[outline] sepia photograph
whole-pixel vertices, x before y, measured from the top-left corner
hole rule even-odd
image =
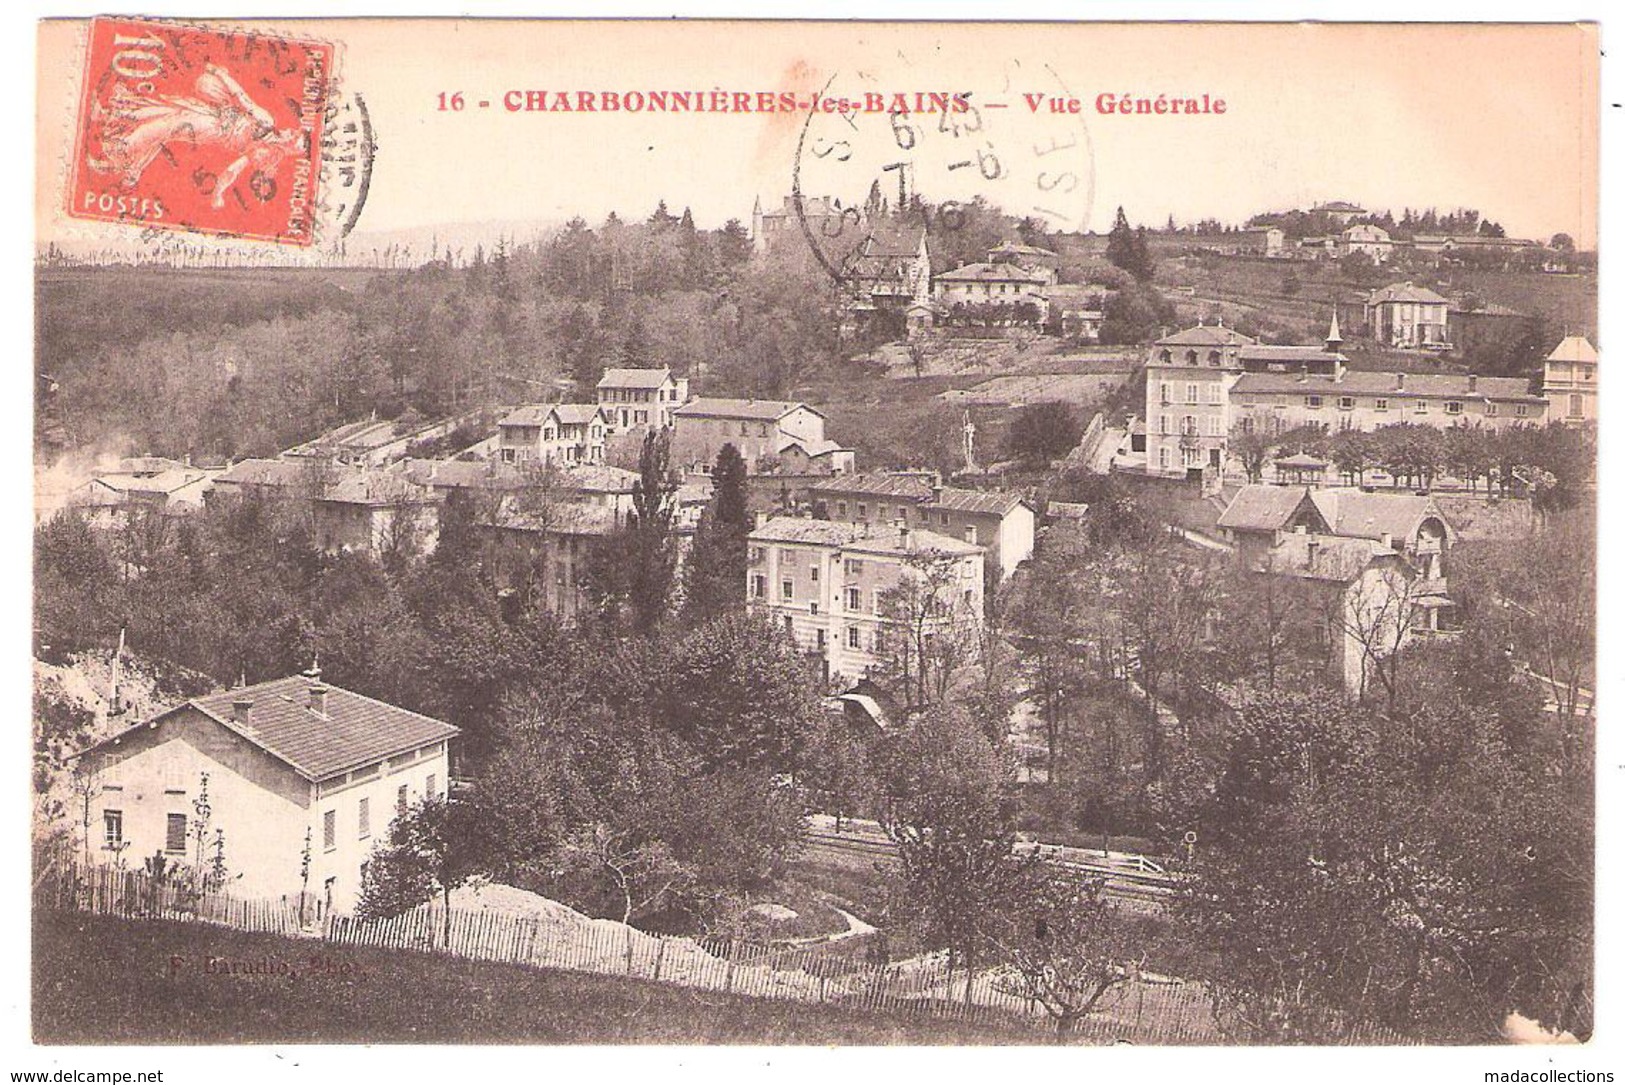
[[[1598,1035],[1598,675],[1600,28],[1597,23],[967,22],[165,17],[161,14],[34,21],[31,714],[25,1028],[40,1068],[54,1051],[242,1045],[613,1045],[1473,1049],[1467,1081],[1613,1081]]]

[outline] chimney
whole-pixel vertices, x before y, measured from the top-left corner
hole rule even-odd
[[[251,698],[239,697],[232,701],[232,718],[234,722],[245,724],[249,722],[251,710],[254,702]]]
[[[1309,570],[1314,571],[1320,545],[1317,538],[1312,537],[1308,540],[1307,547],[1307,566]]]
[[[1391,532],[1383,532],[1381,535],[1381,543],[1384,548],[1393,549],[1393,537]]]
[[[1404,390],[1405,376],[1404,372],[1400,372],[1396,374],[1396,390]]]
[[[318,715],[327,716],[327,695],[330,687],[318,682],[309,688],[309,708]]]
[[[905,521],[903,523],[899,523],[899,529],[900,547],[904,552],[908,552],[911,547],[911,536],[910,529]]]
[[[1469,393],[1476,393],[1477,389],[1477,375],[1469,372],[1467,380],[1467,388]]]

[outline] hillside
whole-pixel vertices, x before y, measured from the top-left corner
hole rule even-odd
[[[317,942],[168,923],[41,912],[36,914],[33,944],[33,1035],[36,1043],[417,1043],[903,1044],[1032,1043],[1036,1034],[1027,1029],[979,1026],[916,1015],[871,1013],[738,997],[650,982],[467,961],[406,951],[330,946]],[[259,974],[229,976],[205,972],[210,957],[260,968]],[[173,970],[154,964],[180,960]]]

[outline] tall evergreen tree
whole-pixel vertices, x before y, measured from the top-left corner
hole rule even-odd
[[[685,569],[684,590],[684,616],[696,622],[736,612],[743,607],[747,564],[748,536],[751,527],[744,461],[736,447],[730,442],[720,449],[713,472],[713,495],[700,523]]]

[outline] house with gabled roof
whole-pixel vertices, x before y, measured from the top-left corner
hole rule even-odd
[[[1594,422],[1598,419],[1597,406],[1598,388],[1597,377],[1598,351],[1584,336],[1571,335],[1565,337],[1544,360],[1543,379],[1543,394],[1549,405],[1548,415],[1552,420],[1572,424]]]
[[[825,474],[845,473],[853,468],[854,452],[825,436],[825,415],[804,403],[786,401],[698,397],[674,409],[671,454],[673,464],[690,473],[709,474],[723,445],[732,443],[744,459],[748,473],[772,473],[793,467],[796,473]]]
[[[231,892],[248,897],[292,897],[304,890],[316,895],[323,910],[350,911],[358,898],[365,866],[396,815],[424,799],[445,797],[451,768],[449,748],[460,732],[456,726],[325,682],[315,665],[304,673],[196,697],[76,754],[76,770],[89,798],[83,828],[91,861],[138,871],[156,853],[171,865],[208,864],[219,851]]]
[[[613,428],[606,408],[596,404],[557,403],[520,406],[498,421],[497,458],[504,463],[521,463],[529,461],[555,465],[590,464],[602,463],[605,457],[606,439]]]
[[[1450,348],[1448,312],[1450,301],[1428,288],[1406,281],[1381,288],[1367,297],[1364,306],[1364,314],[1369,336],[1384,345],[1412,349],[1446,349]]]
[[[669,427],[672,423],[672,412],[689,399],[689,378],[674,377],[669,368],[610,368],[605,370],[596,387],[597,402],[610,433],[621,433],[638,426]]]

